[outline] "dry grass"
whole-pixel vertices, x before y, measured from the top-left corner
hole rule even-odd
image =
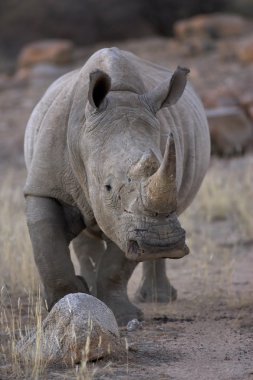
[[[24,173],[11,172],[5,177],[0,192],[0,205],[1,209],[0,218],[0,284],[1,288],[0,333],[1,342],[0,349],[0,379],[44,379],[48,378],[88,380],[93,378],[100,369],[88,366],[85,361],[79,366],[73,369],[55,373],[47,368],[47,363],[41,361],[39,345],[36,349],[35,360],[21,362],[17,353],[17,342],[24,335],[36,327],[38,343],[44,312],[40,295],[38,277],[33,260],[32,251],[25,220],[22,190]],[[203,288],[203,298],[211,294],[218,297],[221,290],[228,289],[228,292],[233,292],[234,260],[238,246],[253,240],[253,190],[252,186],[253,180],[252,162],[253,158],[228,161],[214,161],[212,166],[194,203],[182,218],[182,222],[189,234],[189,241],[192,251],[197,252],[187,259],[191,265],[191,276],[202,281],[206,281],[207,286]],[[188,276],[187,267],[187,262],[170,263],[172,281],[176,281],[176,270],[180,269],[182,274]],[[214,262],[218,262],[223,269],[222,273],[213,273]],[[216,285],[210,290],[213,280]],[[182,285],[187,288],[187,282]],[[208,294],[204,292],[208,288]]]
[[[28,293],[35,290],[37,282],[37,274],[34,263],[32,253],[32,249],[25,220],[23,191],[22,190],[22,182],[17,180],[17,173],[13,172],[9,172],[2,182],[3,184],[0,190],[0,207],[1,211],[0,216],[0,230],[1,274],[1,286],[6,286],[12,294],[22,292]]]
[[[0,376],[1,380],[5,378],[12,379],[44,379],[47,371],[47,364],[42,359],[40,350],[42,331],[42,322],[45,312],[40,294],[39,281],[37,272],[33,258],[31,245],[25,219],[23,194],[22,187],[22,174],[11,171],[3,180],[3,184],[0,190],[0,253],[0,287],[1,291],[0,296]],[[18,342],[23,336],[32,332],[36,327],[36,351],[34,355],[27,355],[27,359],[20,360],[17,347]],[[81,380],[88,380],[92,378],[92,372],[88,369],[85,360],[78,369],[71,370],[71,378]],[[69,372],[66,379],[70,378]],[[33,360],[28,358],[32,356]]]
[[[19,173],[12,171],[7,175],[2,182],[3,184],[0,190],[0,206],[1,210],[0,219],[0,243],[1,297],[0,301],[1,307],[0,319],[1,335],[1,363],[4,367],[4,372],[6,376],[16,378],[38,378],[43,369],[38,354],[34,363],[21,363],[17,351],[17,342],[24,334],[29,333],[35,325],[39,334],[41,322],[41,302],[38,285],[38,278],[32,255],[31,245],[25,220],[24,207],[24,201],[22,193],[22,182],[19,177]]]
[[[253,181],[252,160],[237,159],[235,160],[224,162],[215,161],[215,165],[219,171],[221,165],[226,166],[223,169],[223,176],[217,176],[217,170],[210,170],[204,182],[198,198],[198,211],[203,215],[207,222],[211,222],[230,219],[236,220],[241,236],[245,239],[253,239],[253,201],[253,186],[252,188]],[[243,161],[241,165],[237,164],[239,160]]]
[[[88,367],[85,358],[79,365],[74,368],[67,370],[63,367],[55,368],[49,365],[50,357],[46,361],[41,348],[45,345],[42,322],[45,316],[45,312],[39,289],[35,294],[28,297],[23,297],[23,304],[20,298],[16,299],[7,292],[6,288],[2,288],[1,293],[0,305],[1,309],[0,318],[1,343],[0,350],[0,376],[1,380],[10,379],[45,379],[50,378],[55,373],[54,379],[61,379],[92,380],[94,375],[98,369]],[[34,334],[34,331],[36,335],[35,339],[36,345],[29,348],[20,356],[19,350],[21,339],[28,335]],[[86,352],[88,349],[88,344],[85,348]]]
[[[235,304],[242,301],[239,297],[234,284],[240,259],[240,252],[244,252],[253,242],[253,173],[252,169],[253,163],[253,157],[249,156],[226,161],[214,159],[197,196],[191,206],[182,217],[182,223],[189,235],[188,241],[192,254],[187,258],[187,262],[176,263],[171,267],[175,270],[177,266],[191,267],[191,276],[196,277],[196,284],[203,283],[202,293],[197,297],[199,301],[208,297],[219,298],[223,296],[227,298],[227,302]],[[246,299],[249,296],[245,294]]]

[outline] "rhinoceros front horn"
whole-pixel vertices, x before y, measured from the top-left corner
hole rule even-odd
[[[142,196],[144,205],[144,207],[148,210],[162,214],[168,214],[176,210],[177,204],[176,174],[176,155],[175,144],[174,139],[172,133],[171,133],[167,140],[164,157],[160,166],[156,172],[152,176],[148,178],[143,188],[143,192]]]

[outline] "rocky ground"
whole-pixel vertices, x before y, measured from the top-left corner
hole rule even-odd
[[[168,261],[168,275],[178,292],[178,301],[168,305],[149,304],[140,306],[145,310],[145,320],[141,329],[131,332],[121,329],[123,343],[128,347],[122,355],[73,370],[54,368],[34,371],[35,366],[29,371],[20,369],[10,345],[10,326],[12,318],[19,315],[23,327],[29,320],[29,302],[26,289],[11,285],[25,281],[20,262],[15,273],[10,276],[4,262],[7,247],[5,237],[6,224],[11,224],[9,239],[15,243],[11,249],[15,254],[13,263],[20,258],[27,232],[15,238],[15,227],[22,217],[22,198],[21,194],[25,176],[22,142],[26,123],[32,109],[50,83],[61,74],[81,65],[90,54],[103,45],[98,45],[87,48],[72,49],[69,57],[62,66],[56,65],[53,60],[29,65],[20,63],[15,76],[9,77],[2,73],[0,79],[0,162],[1,194],[1,257],[0,261],[1,287],[1,324],[0,378],[85,379],[92,377],[99,379],[207,379],[245,380],[253,379],[253,304],[252,300],[253,280],[253,211],[252,207],[253,159],[252,153],[253,87],[253,24],[242,19],[234,21],[230,19],[214,20],[200,18],[177,26],[175,30],[176,38],[157,38],[127,41],[114,44],[120,48],[132,51],[142,57],[174,69],[178,64],[191,68],[191,79],[209,112],[213,145],[213,150],[220,153],[222,157],[213,156],[207,177],[199,194],[191,207],[181,219],[188,233],[188,240],[192,254],[176,262]],[[136,270],[129,285],[129,292],[132,297],[140,279],[140,265]],[[222,121],[217,122],[217,112]],[[20,301],[23,305],[20,313]],[[8,270],[13,271],[14,265]],[[7,288],[9,296],[5,294]]]

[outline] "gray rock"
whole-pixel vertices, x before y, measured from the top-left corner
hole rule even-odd
[[[83,360],[89,361],[101,358],[109,355],[119,348],[119,332],[117,323],[112,312],[103,302],[92,296],[82,293],[68,294],[56,304],[42,323],[41,327],[37,328],[33,333],[23,338],[18,344],[18,352],[21,358],[26,361],[38,359],[47,365],[53,365],[57,364],[64,365],[73,365]]]
[[[139,320],[135,318],[135,319],[130,320],[127,325],[127,331],[130,332],[137,330],[142,328],[142,324]]]

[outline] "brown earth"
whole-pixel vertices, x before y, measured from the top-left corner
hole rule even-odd
[[[12,289],[8,274],[0,271],[5,287],[1,291],[2,300],[0,324],[1,328],[0,340],[0,379],[24,378],[59,379],[89,379],[92,375],[96,379],[132,379],[245,380],[253,379],[253,302],[252,298],[253,282],[253,207],[252,203],[253,191],[252,153],[248,152],[244,157],[228,159],[213,158],[204,184],[194,203],[182,218],[182,222],[188,233],[188,240],[192,253],[181,261],[167,261],[169,278],[178,291],[178,300],[172,304],[164,305],[153,304],[141,305],[145,313],[145,320],[141,329],[131,332],[121,329],[123,342],[129,348],[121,357],[113,357],[109,362],[103,360],[75,370],[54,368],[47,369],[40,375],[36,374],[13,373],[14,358],[7,346],[10,333],[7,327],[12,314],[17,316],[20,312],[18,297],[20,296],[23,304],[20,318],[23,325],[27,325],[29,319],[27,294],[21,290],[15,293]],[[9,171],[13,176],[12,185],[21,193],[25,175],[22,147],[23,134],[30,112],[49,84],[57,77],[74,66],[79,66],[94,51],[101,45],[76,51],[75,65],[61,68],[45,65],[34,67],[25,78],[4,78],[0,84],[0,177],[4,188]],[[202,97],[222,83],[227,83],[231,86],[240,85],[240,92],[248,90],[247,78],[253,73],[253,65],[244,66],[235,58],[228,60],[222,60],[217,46],[211,51],[198,52],[197,56],[188,54],[187,45],[171,39],[144,39],[115,44],[119,47],[133,52],[145,58],[174,69],[179,64],[190,67],[192,81]],[[129,285],[129,292],[132,297],[140,279],[140,265],[136,270]],[[4,296],[5,288],[10,289],[10,297]],[[18,200],[20,209],[23,203]],[[12,310],[9,306],[12,298]],[[4,319],[4,313],[10,318]]]

